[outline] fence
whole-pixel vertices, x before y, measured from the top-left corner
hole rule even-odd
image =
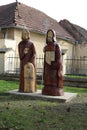
[[[85,58],[76,58],[72,59],[69,58],[65,59],[63,59],[63,62],[65,60],[66,62],[66,66],[64,63],[63,65],[66,69],[65,74],[81,75],[87,75],[87,59]],[[6,62],[5,65],[5,72],[3,73],[14,73],[19,74],[20,72],[20,62],[19,57],[11,57],[9,56],[5,62]],[[42,75],[43,73],[43,69],[44,63],[43,58],[44,60],[43,56],[40,56],[36,58],[36,74],[38,75]]]
[[[5,68],[4,73],[12,73],[19,74],[20,72],[20,61],[19,57],[17,57],[9,56],[5,62]],[[42,75],[43,71],[43,63],[44,65],[43,60],[44,59],[43,56],[40,56],[36,58],[36,74],[38,75]]]
[[[80,75],[87,75],[87,58],[83,58],[79,57],[81,58],[75,58],[71,59],[69,58],[65,59],[66,61],[66,74]]]

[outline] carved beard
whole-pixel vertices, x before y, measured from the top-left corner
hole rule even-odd
[[[50,36],[48,36],[47,41],[49,42],[53,42],[53,38]]]
[[[47,41],[51,43],[53,42],[53,32],[51,31],[49,31],[47,35]]]

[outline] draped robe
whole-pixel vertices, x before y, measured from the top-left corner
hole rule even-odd
[[[45,95],[60,96],[64,94],[63,89],[63,83],[62,68],[62,57],[60,48],[58,44],[54,43],[51,43],[47,44],[44,48],[44,72],[43,76],[44,82],[44,88],[42,90],[42,94]]]
[[[25,79],[24,74],[25,76],[24,71],[24,69],[27,65],[27,70],[28,68],[27,64],[28,65],[31,65],[32,64],[34,70],[32,71],[34,74],[33,73],[34,77],[32,77],[33,79],[32,78],[33,82],[33,88],[34,86],[33,91],[31,90],[30,92],[32,92],[36,91],[36,79],[35,70],[36,72],[35,58],[36,53],[34,45],[31,41],[21,41],[18,46],[19,53],[20,63],[20,80],[19,91],[22,92],[28,92],[28,91],[25,90],[25,86],[26,88],[25,84],[25,80],[24,77]],[[24,50],[26,47],[28,49],[28,53],[26,53],[25,55]],[[31,88],[32,88],[32,86],[28,86]],[[32,68],[31,66],[30,70]]]

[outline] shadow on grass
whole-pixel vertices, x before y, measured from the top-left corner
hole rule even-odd
[[[10,95],[10,93],[4,92],[0,92],[0,96],[5,96]]]

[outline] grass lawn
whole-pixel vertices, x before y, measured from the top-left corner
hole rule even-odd
[[[83,88],[68,87],[64,87],[64,91],[73,92],[79,93],[77,97],[68,103],[63,103],[44,101],[38,100],[34,100],[28,97],[22,96],[18,96],[10,95],[3,92],[5,92],[12,89],[17,89],[20,83],[16,82],[0,80],[0,130],[87,130],[87,89]],[[38,88],[42,88],[42,86],[41,85],[37,85]]]
[[[8,90],[18,89],[19,87],[19,82],[17,81],[10,81],[0,80],[0,93],[3,92],[10,91]],[[69,92],[82,93],[87,93],[87,89],[85,88],[78,88],[74,87],[64,86],[64,90],[65,92]],[[42,89],[43,87],[43,85],[37,85],[37,87],[38,89]]]

